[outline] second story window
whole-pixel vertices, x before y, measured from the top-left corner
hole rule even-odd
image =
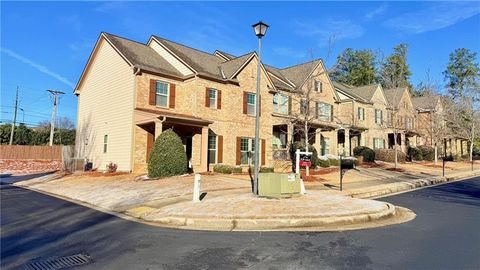
[[[316,107],[317,105],[317,118],[322,121],[331,121],[332,119],[332,105],[320,102],[317,102]]]
[[[407,117],[406,120],[406,129],[413,129],[413,119],[411,117]]]
[[[216,110],[217,106],[216,102],[217,100],[217,90],[215,89],[209,89],[209,107],[211,108],[215,108]]]
[[[358,110],[358,120],[364,121],[365,119],[365,109],[361,107],[359,107]]]
[[[308,102],[306,100],[302,99],[300,102],[300,113],[303,114],[308,114]]]
[[[156,104],[157,106],[166,107],[168,106],[168,99],[169,95],[168,90],[168,83],[163,82],[159,81],[156,81]]]
[[[379,109],[375,109],[375,123],[380,125],[381,123],[382,125],[383,119],[383,111]]]
[[[393,123],[393,113],[389,111],[387,113],[387,123],[390,127]]]
[[[247,93],[247,114],[251,116],[255,116],[255,107],[256,99],[255,97],[256,95],[252,93]]]
[[[314,87],[316,92],[318,92],[322,93],[323,91],[323,86],[321,81],[317,81],[317,79],[314,83]]]
[[[277,93],[273,96],[273,100],[274,112],[277,113],[284,114],[288,114],[289,102],[289,97],[284,95]]]

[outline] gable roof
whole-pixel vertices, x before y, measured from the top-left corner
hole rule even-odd
[[[183,77],[183,75],[167,61],[156,52],[150,47],[144,44],[107,33],[102,34],[110,41],[113,46],[135,66],[154,72],[160,73],[177,77]]]
[[[285,68],[280,70],[281,74],[290,81],[297,87],[301,87],[317,66],[321,63],[321,59],[317,59],[312,61],[300,64]]]
[[[397,88],[385,89],[384,92],[387,99],[388,104],[393,107],[398,107],[398,106],[400,103],[402,96],[407,89],[407,87],[399,87],[401,88]]]
[[[412,102],[415,108],[415,109],[420,110],[427,111],[431,110],[435,110],[441,97],[438,96],[423,96],[419,97],[416,97],[412,98]]]
[[[363,86],[356,87],[347,84],[334,81],[333,84],[336,90],[350,96],[357,101],[369,103],[372,103],[372,99],[375,94],[376,91],[378,90],[379,84],[374,84]]]

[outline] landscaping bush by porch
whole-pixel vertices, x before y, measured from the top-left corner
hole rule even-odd
[[[388,162],[395,162],[395,150],[393,149],[379,149],[375,150],[375,159],[378,160]],[[398,150],[397,154],[398,162],[405,162],[406,158],[406,154],[399,150]]]
[[[319,157],[318,162],[318,166],[323,167],[323,168],[330,167],[330,160],[328,158],[321,156],[323,157]]]
[[[272,173],[274,172],[274,168],[272,167],[260,167],[260,171],[258,172],[263,173]]]
[[[214,164],[213,171],[215,172],[225,174],[231,174],[233,171],[233,167],[229,165],[216,164],[215,166]]]
[[[153,178],[180,175],[187,173],[187,157],[180,137],[172,130],[168,129],[160,134],[156,140],[152,148],[148,164],[148,177]]]
[[[433,161],[435,158],[435,152],[434,148],[429,146],[423,145],[424,146],[419,146],[418,149],[421,153],[423,158],[423,160],[429,161]]]
[[[421,150],[415,147],[408,147],[407,153],[410,161],[422,161],[423,159],[423,155]]]
[[[358,146],[353,149],[354,156],[357,157],[362,156],[363,158],[363,162],[374,162],[375,158],[375,153],[371,148],[364,146]]]

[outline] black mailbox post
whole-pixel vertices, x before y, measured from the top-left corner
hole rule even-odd
[[[343,189],[343,176],[346,172],[347,170],[356,168],[355,167],[355,163],[354,160],[350,158],[348,159],[343,159],[342,156],[341,154],[339,159],[340,175],[340,191],[344,190]]]

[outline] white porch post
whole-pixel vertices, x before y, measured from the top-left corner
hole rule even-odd
[[[208,139],[209,129],[208,127],[204,127],[202,128],[201,141],[201,149],[200,168],[200,172],[206,172],[208,169]]]

